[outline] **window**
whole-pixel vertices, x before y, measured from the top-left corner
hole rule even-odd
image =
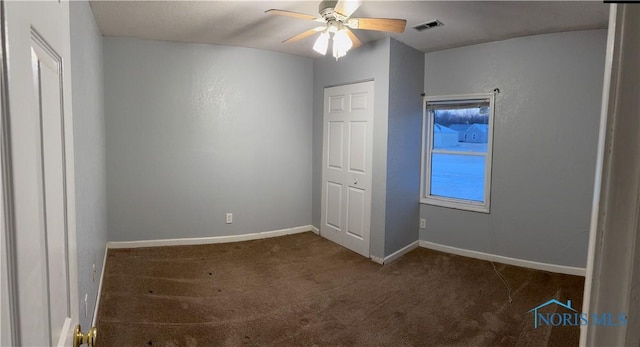
[[[474,94],[451,96],[425,97],[425,107],[423,115],[423,144],[421,198],[422,203],[487,213],[490,209],[490,196],[493,118],[494,110],[494,94]]]

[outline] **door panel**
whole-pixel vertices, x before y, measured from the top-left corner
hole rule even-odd
[[[326,197],[327,195],[326,216],[326,225],[331,228],[338,232],[342,230],[341,226],[342,216],[342,185],[331,182],[327,182],[327,190]]]
[[[44,199],[41,211],[44,217],[43,233],[42,237],[45,245],[45,254],[43,267],[45,271],[44,275],[47,279],[49,323],[51,327],[51,345],[56,344],[67,317],[70,317],[66,236],[66,193],[64,171],[65,164],[64,147],[63,111],[61,101],[63,95],[60,56],[50,47],[43,47],[46,43],[34,33],[32,41],[32,68],[34,80],[34,91],[37,111],[39,115],[41,150],[41,181]]]
[[[330,97],[329,106],[329,112],[331,113],[336,112],[340,112],[344,110],[344,95],[335,95]]]
[[[321,221],[320,231],[321,235],[362,255],[369,257],[371,205],[371,180],[373,113],[373,94],[374,82],[366,82],[325,89],[325,98],[323,150],[323,163]]]
[[[363,174],[366,170],[366,159],[367,155],[366,151],[367,131],[367,122],[359,121],[355,122],[350,122],[350,132],[349,136],[350,140],[349,145],[349,171]]]
[[[363,226],[364,228],[364,219],[366,193],[364,190],[350,187],[348,193],[348,209],[347,213],[348,217],[347,230],[347,234],[362,240],[364,233]]]
[[[330,168],[341,169],[343,168],[343,152],[344,154],[343,143],[344,132],[343,130],[344,126],[344,122],[338,122],[334,121],[329,123],[328,130],[328,165]]]
[[[13,219],[6,232],[12,242],[7,245],[11,250],[9,295],[16,307],[11,316],[14,345],[39,346],[69,346],[73,326],[78,322],[77,269],[75,261],[75,215],[73,155],[73,128],[71,112],[69,45],[69,3],[53,1],[33,2],[10,1],[1,3],[5,14],[2,25],[5,29],[6,70],[8,77],[8,111],[2,118],[3,131],[9,134],[10,142],[3,154],[3,162],[11,164],[3,166],[3,176],[10,186],[12,194],[5,198],[11,202],[8,213]]]
[[[351,99],[351,108],[350,106],[351,111],[367,110],[368,106],[368,94],[366,93],[354,93],[350,95]]]

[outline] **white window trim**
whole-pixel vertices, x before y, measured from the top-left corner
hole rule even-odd
[[[446,95],[442,96],[425,96],[423,99],[423,119],[422,142],[421,173],[420,203],[477,212],[488,213],[490,212],[492,158],[493,136],[493,126],[495,110],[493,93],[483,93],[479,94]],[[467,99],[489,99],[489,115],[487,147],[487,153],[485,157],[485,177],[484,202],[466,200],[430,195],[430,179],[427,178],[431,176],[431,156],[427,157],[433,150],[433,141],[430,137],[427,142],[427,134],[433,134],[433,121],[432,117],[428,117],[427,107],[427,103],[431,101],[464,100]]]

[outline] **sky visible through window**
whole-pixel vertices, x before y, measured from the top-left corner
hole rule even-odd
[[[488,129],[489,111],[485,108],[476,107],[464,109],[439,109],[434,112],[434,124],[432,138],[434,151],[431,158],[431,195],[482,202],[484,201],[485,177],[485,162],[489,133]],[[441,151],[450,153],[437,153]]]

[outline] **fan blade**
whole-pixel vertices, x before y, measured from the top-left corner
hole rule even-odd
[[[292,37],[281,42],[284,43],[289,43],[298,41],[308,37],[318,32],[325,30],[325,27],[321,26],[309,30]]]
[[[348,28],[357,29],[381,31],[389,32],[400,33],[404,32],[406,25],[406,20],[402,19],[378,18],[353,18],[347,21]]]
[[[338,0],[334,8],[334,12],[336,12],[346,18],[350,17],[361,5],[362,4],[362,0]]]
[[[284,16],[292,17],[301,19],[317,21],[324,22],[324,19],[312,15],[301,13],[283,10],[275,9],[270,9],[265,11],[265,13],[270,14]]]
[[[356,48],[361,46],[362,44],[362,43],[352,31],[347,28],[345,29],[347,33],[347,34],[351,40],[353,45],[352,48]]]

